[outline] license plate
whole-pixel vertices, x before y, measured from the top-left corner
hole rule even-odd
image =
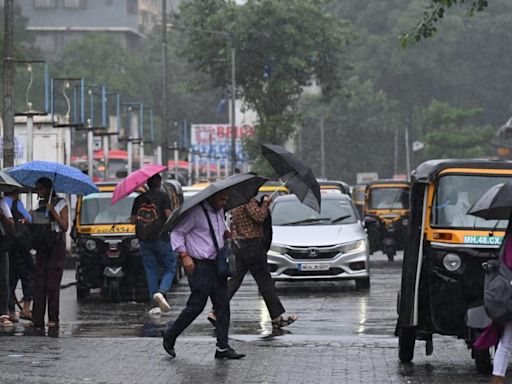
[[[110,258],[119,258],[120,252],[118,251],[107,251],[107,256]]]
[[[297,269],[300,271],[325,271],[330,269],[330,264],[322,263],[315,263],[317,264],[311,263],[307,263],[309,264],[298,264]]]

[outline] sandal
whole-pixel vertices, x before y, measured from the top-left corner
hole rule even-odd
[[[12,327],[13,325],[12,321],[10,320],[8,315],[1,315],[0,318],[0,327]]]
[[[296,315],[292,315],[286,317],[280,316],[278,320],[272,320],[272,325],[274,329],[276,329],[284,327],[289,325],[295,322],[298,318],[298,316]]]

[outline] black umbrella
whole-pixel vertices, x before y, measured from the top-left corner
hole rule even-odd
[[[320,212],[321,201],[320,188],[319,184],[310,168],[302,161],[293,154],[281,146],[269,144],[262,144],[262,154],[267,160],[276,172],[278,176],[290,190],[294,194],[297,196],[302,203],[316,211]]]
[[[248,202],[251,198],[257,194],[259,187],[265,183],[267,179],[254,174],[236,174],[217,182],[212,183],[208,187],[187,199],[184,202],[180,208],[174,211],[172,215],[167,220],[164,226],[164,230],[170,231],[176,226],[187,211],[199,204],[218,192],[226,189],[229,193],[229,199],[227,204],[224,209],[226,211]]]
[[[512,211],[512,182],[511,182],[496,184],[488,190],[479,198],[476,201],[469,209],[467,213],[488,220],[494,219],[495,220],[508,220]]]
[[[0,171],[0,191],[5,192],[6,192],[23,188],[23,186],[19,183],[11,176],[6,172],[1,170]]]

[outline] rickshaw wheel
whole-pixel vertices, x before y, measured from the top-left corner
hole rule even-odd
[[[411,327],[399,327],[399,361],[407,363],[411,362],[414,356],[415,336],[415,329]]]
[[[492,371],[492,366],[489,349],[480,349],[472,348],[472,355],[475,360],[475,363],[478,373],[485,374],[490,374]]]

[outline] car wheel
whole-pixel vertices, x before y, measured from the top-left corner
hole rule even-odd
[[[399,327],[398,336],[399,334],[399,361],[407,363],[411,362],[414,356],[415,336],[415,329],[411,327]]]
[[[367,278],[357,279],[355,280],[356,288],[357,289],[369,289],[370,287],[370,279],[368,276]]]

